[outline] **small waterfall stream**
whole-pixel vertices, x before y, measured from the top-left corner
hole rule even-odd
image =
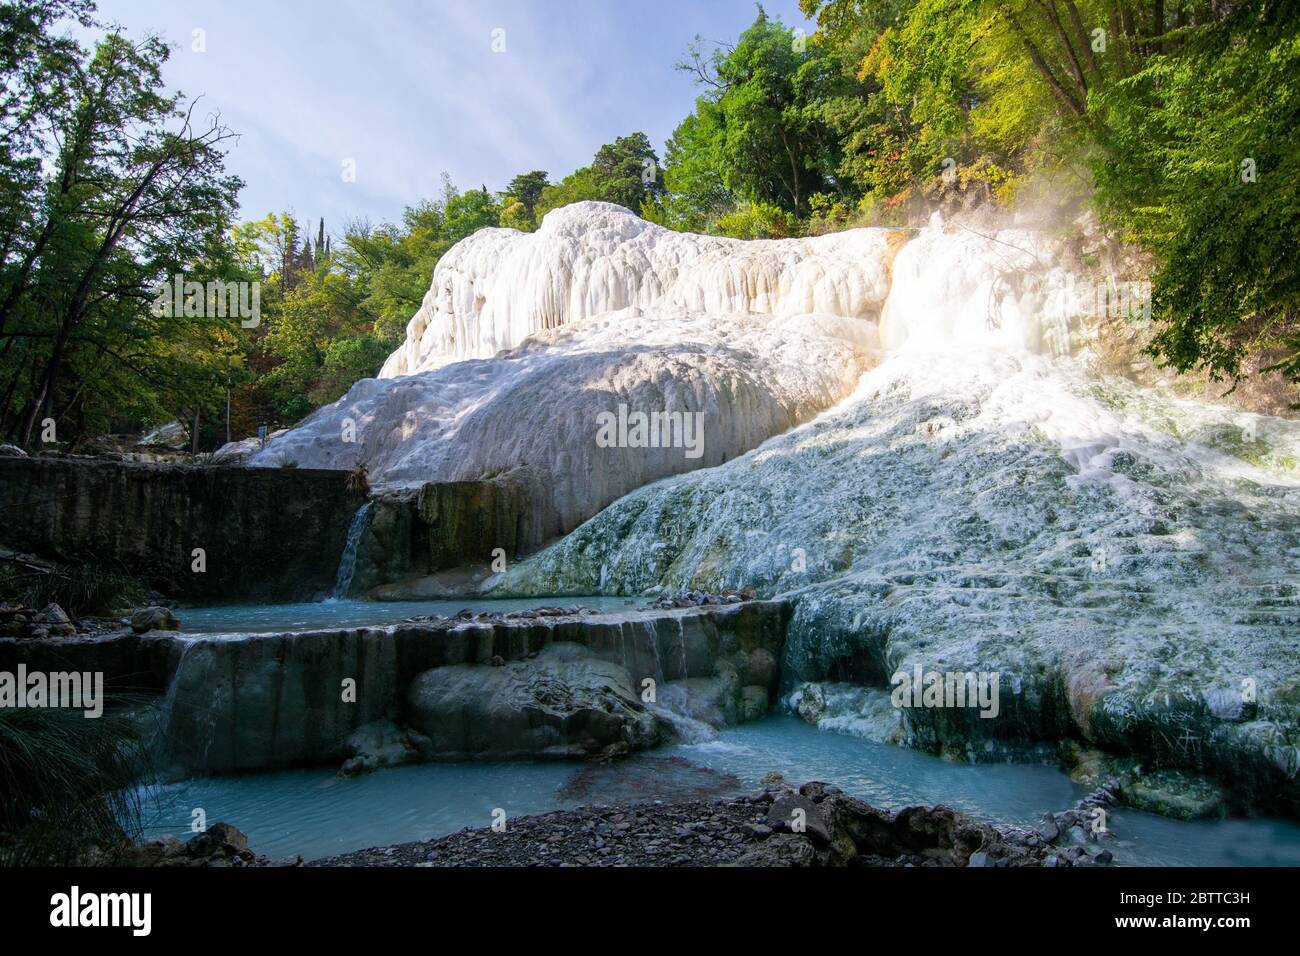
[[[351,522],[337,572],[331,600],[346,599],[351,588],[356,567],[361,539],[367,529],[369,516],[374,502],[368,501],[357,510]]]

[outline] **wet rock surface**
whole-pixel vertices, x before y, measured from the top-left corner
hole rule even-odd
[[[1231,788],[1203,775],[1176,769],[1149,767],[1135,755],[1118,755],[1084,747],[1070,740],[1061,745],[1061,759],[1072,779],[1085,786],[1095,787],[1112,782],[1116,784],[1119,802],[1128,807],[1181,820],[1222,819],[1234,811],[1250,811],[1249,805],[1241,801]]]
[[[566,608],[479,621],[471,615],[383,627],[240,636],[171,637],[164,631],[142,636],[171,641],[177,658],[168,686],[169,703],[162,766],[168,776],[350,761],[349,773],[387,764],[387,756],[349,743],[350,735],[374,721],[390,720],[431,741],[425,759],[567,756],[586,757],[632,752],[668,737],[659,731],[665,723],[680,737],[698,728],[701,718],[669,713],[699,697],[705,715],[725,723],[760,716],[776,698],[779,654],[788,612],[781,602],[751,602],[732,606],[618,614],[571,613]],[[582,645],[592,660],[557,684],[541,654],[555,644]],[[412,695],[413,684],[428,674],[440,694]],[[438,697],[463,684],[455,699],[465,707],[448,710]],[[339,693],[346,680],[355,680],[355,700]],[[659,702],[642,701],[650,685]]]
[[[696,590],[679,592],[661,597],[648,605],[653,608],[666,609],[728,604],[734,604],[756,599],[757,595],[753,588],[746,587],[738,590],[727,590],[716,594]]]
[[[154,630],[176,631],[180,630],[181,622],[169,608],[160,606],[151,606],[138,609],[130,615],[130,625],[132,630],[137,633],[143,633]]]
[[[246,834],[228,823],[216,823],[203,832],[183,841],[173,836],[166,836],[145,841],[108,860],[101,861],[115,866],[176,868],[299,865],[302,859],[278,862],[257,854],[249,848]]]
[[[1061,848],[1025,829],[992,827],[945,807],[914,807],[892,812],[877,809],[827,784],[810,781],[796,790],[777,784],[751,796],[582,808],[504,821],[504,830],[470,829],[433,840],[365,850],[315,861],[312,866],[932,866],[1056,866],[1099,865],[1109,861],[1109,852],[1078,845]]]
[[[641,703],[625,667],[599,659],[579,644],[559,643],[546,646],[535,658],[492,666],[457,665],[430,670],[415,678],[407,694],[410,723],[428,739],[431,759],[509,758],[530,757],[555,758],[609,757],[646,749],[669,738],[669,727]]]

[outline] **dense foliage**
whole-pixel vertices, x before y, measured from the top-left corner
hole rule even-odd
[[[817,18],[818,33],[808,38],[762,15],[732,47],[692,51],[682,67],[695,73],[705,91],[667,145],[664,200],[646,213],[670,226],[744,236],[799,234],[876,221],[903,221],[940,202],[1026,203],[1067,198],[1093,203],[1118,236],[1149,252],[1153,262],[1154,354],[1165,364],[1227,378],[1273,369],[1300,383],[1300,272],[1293,254],[1300,230],[1300,4],[1273,0],[800,0],[804,13]]]

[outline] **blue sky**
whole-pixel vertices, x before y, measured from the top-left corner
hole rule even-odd
[[[633,130],[644,130],[658,151],[700,92],[687,74],[672,69],[695,36],[731,42],[757,15],[753,0],[221,0],[99,0],[100,18],[120,23],[130,35],[158,32],[175,47],[166,75],[170,85],[220,111],[226,124],[243,135],[230,154],[229,167],[248,183],[240,197],[245,218],[288,209],[306,221],[323,217],[336,235],[350,219],[396,220],[404,206],[438,194],[443,170],[460,186],[500,190],[516,172],[545,168],[553,180],[588,162],[600,145]],[[765,0],[768,15],[810,30],[794,0]],[[344,182],[344,161],[355,161],[356,182]],[[202,30],[206,52],[193,51],[195,30]]]

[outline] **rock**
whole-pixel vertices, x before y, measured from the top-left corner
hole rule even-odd
[[[549,757],[578,758],[615,756],[647,748],[668,737],[668,728],[643,706],[624,667],[599,659],[578,644],[549,644],[536,658],[498,666],[458,665],[434,669],[415,677],[406,700],[412,725],[428,737],[431,754],[440,759],[503,759]]]
[[[155,446],[175,450],[183,450],[190,444],[189,433],[185,426],[175,420],[150,430],[136,443],[138,447],[144,447]]]
[[[346,759],[339,771],[339,776],[354,776],[384,768],[418,761],[431,752],[432,746],[428,739],[412,731],[399,727],[389,719],[366,724],[350,735],[345,744]]]
[[[764,687],[776,686],[779,678],[779,663],[773,653],[766,648],[755,648],[748,656],[748,673],[745,683],[749,685],[756,685]]]
[[[810,867],[817,865],[817,853],[811,842],[804,836],[788,833],[776,833],[749,849],[731,865],[742,867]]]
[[[230,850],[237,853],[247,848],[248,844],[246,835],[230,824],[221,822],[211,825],[207,830],[188,841],[190,855],[200,855],[211,850]]]
[[[831,843],[831,833],[829,823],[823,817],[814,801],[800,794],[787,794],[777,798],[769,808],[766,817],[766,824],[774,830],[783,832],[806,833],[821,844]]]
[[[33,617],[33,623],[44,629],[46,634],[41,636],[69,636],[76,633],[76,628],[62,608],[56,603],[50,603],[41,611]]]
[[[743,579],[796,603],[785,655],[790,687],[872,670],[876,680],[916,668],[1001,675],[997,719],[975,719],[974,708],[911,707],[906,716],[909,744],[934,753],[977,753],[1057,727],[1105,751],[1134,750],[1145,764],[1211,774],[1234,789],[1233,801],[1292,811],[1300,802],[1294,747],[1300,728],[1293,690],[1300,685],[1300,655],[1275,652],[1290,645],[1300,559],[1300,498],[1293,484],[1300,423],[1285,417],[1251,416],[1254,441],[1243,443],[1240,408],[1197,402],[1114,375],[1085,348],[1044,365],[1043,356],[1074,352],[1098,328],[1086,299],[1058,290],[1087,287],[1087,268],[1061,238],[1031,228],[984,236],[934,225],[909,238],[891,263],[891,291],[877,327],[885,355],[834,412],[727,461],[631,492],[535,557],[511,566],[503,584],[526,594],[584,585],[622,594]],[[972,588],[979,592],[985,639],[970,638]],[[901,555],[931,554],[935,540],[944,544],[932,563],[907,567]],[[1069,342],[1058,351],[1042,321],[1048,316]],[[927,502],[924,522],[899,499],[904,487],[909,500]],[[1177,812],[1207,813],[1197,800],[1164,804]],[[798,543],[830,537],[836,544],[803,553]],[[1052,589],[1009,587],[1046,574]],[[1194,557],[1187,540],[1214,542],[1209,551]],[[1241,535],[1240,514],[1258,517],[1251,534]],[[654,561],[647,550],[658,541],[672,549]],[[968,291],[1001,287],[977,303]],[[915,351],[901,345],[940,342],[946,346]],[[1172,616],[1180,621],[1177,638],[1165,638]],[[1113,770],[1083,766],[1090,780]],[[793,554],[773,555],[774,541]]]
[[[566,866],[711,866],[726,865],[779,867],[896,866],[1041,866],[1044,856],[1010,843],[1005,832],[943,807],[915,807],[896,813],[876,809],[824,783],[809,782],[795,792],[785,788],[770,801],[784,823],[789,808],[802,809],[826,826],[820,836],[755,821],[755,807],[772,794],[765,792],[744,797],[577,808],[529,817],[512,818],[508,830],[469,829],[430,841],[360,851],[321,861],[313,865]],[[1071,865],[1052,855],[1053,865]]]
[[[176,631],[180,629],[180,621],[169,608],[161,606],[152,606],[135,610],[130,617],[130,626],[135,633],[144,633],[155,630],[170,631]]]
[[[230,465],[241,464],[248,458],[262,449],[265,443],[255,435],[248,438],[227,443],[213,452],[209,459],[209,463],[215,465]],[[279,429],[268,434],[266,441],[271,441],[286,433],[288,429]]]
[[[811,243],[745,242],[671,232],[610,203],[580,202],[550,212],[535,233],[481,231],[454,245],[440,260],[424,303],[408,325],[408,336],[375,378],[357,382],[341,402],[326,406],[248,461],[263,468],[288,455],[305,468],[349,468],[362,456],[373,482],[408,486],[420,481],[456,482],[520,470],[532,502],[525,521],[539,527],[570,530],[628,492],[670,475],[720,464],[807,419],[850,392],[872,359],[872,335],[861,319],[880,314],[897,233],[882,229],[853,230]],[[685,421],[710,437],[698,447],[681,428],[675,447],[644,449],[598,445],[587,424],[617,415],[620,406],[632,411],[694,408]],[[345,416],[366,424],[369,434],[403,433],[403,441],[362,441],[349,445],[335,440]],[[682,598],[684,606],[698,606],[699,591]],[[611,382],[612,388],[592,389],[591,382]]]
[[[1134,808],[1183,820],[1218,819],[1227,816],[1227,801],[1223,786],[1197,774],[1175,770],[1161,770],[1140,774],[1122,790],[1124,802]]]
[[[17,457],[24,458],[28,457],[27,453],[21,448],[15,445],[6,443],[0,443],[0,457]]]
[[[769,707],[769,695],[766,686],[747,685],[741,689],[741,695],[737,715],[737,721],[741,723],[760,719],[767,714]]]
[[[255,854],[248,847],[247,837],[235,827],[226,823],[217,823],[183,843],[173,835],[152,839],[129,849],[121,856],[110,861],[118,866],[181,867],[268,865],[270,861]]]
[[[816,725],[824,712],[826,704],[824,692],[819,684],[810,682],[804,684],[795,695],[794,702],[795,712],[806,722]]]
[[[677,650],[685,640],[691,669],[704,673],[749,649],[760,640],[779,641],[783,607],[775,602],[753,602],[737,606],[669,613],[477,621],[439,620],[381,628],[327,629],[294,634],[251,635],[238,641],[194,640],[153,631],[142,644],[132,634],[127,645],[161,644],[188,649],[166,685],[174,704],[161,763],[169,775],[242,771],[292,765],[329,764],[336,768],[356,754],[345,746],[349,735],[365,724],[386,719],[432,739],[413,704],[412,685],[421,679],[444,691],[440,681],[471,684],[453,698],[468,709],[451,717],[452,701],[431,705],[442,733],[463,738],[429,745],[428,759],[445,759],[472,740],[487,753],[509,745],[523,756],[586,733],[582,721],[627,726],[631,739],[612,752],[627,753],[667,739],[668,721],[656,706],[641,701],[641,678],[655,673],[656,659],[667,669],[685,667]],[[532,725],[529,714],[507,707],[527,742],[514,746],[508,729],[474,728],[475,722],[499,716],[506,700],[517,691],[519,703],[529,698],[518,687],[529,677],[553,676],[563,662],[543,651],[551,642],[588,648],[580,660],[603,671],[602,688],[617,687],[617,693],[595,695],[595,711],[586,714],[582,700],[545,702]],[[340,677],[358,675],[357,702],[340,700]],[[138,665],[105,675],[108,680],[137,673]],[[496,668],[488,664],[493,654],[516,659]],[[440,678],[432,673],[445,667],[459,667]],[[504,691],[494,702],[490,688]],[[570,702],[577,713],[565,719]]]
[[[334,583],[343,541],[360,497],[347,490],[345,474],[273,470],[250,470],[39,455],[26,459],[0,457],[0,535],[6,548],[59,556],[62,563],[121,573],[169,596],[205,604],[243,600],[258,602],[308,600]],[[205,573],[193,572],[193,548],[205,548]],[[149,598],[139,604],[166,603]]]

